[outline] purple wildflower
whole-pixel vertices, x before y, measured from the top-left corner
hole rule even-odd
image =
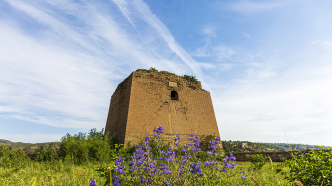
[[[113,185],[114,186],[119,186],[120,185],[119,180],[114,180]]]
[[[90,186],[95,186],[96,184],[93,178],[92,179],[91,177]]]

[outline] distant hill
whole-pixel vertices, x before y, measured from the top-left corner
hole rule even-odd
[[[24,151],[29,152],[30,152],[36,149],[40,146],[46,146],[50,143],[54,143],[54,142],[37,143],[30,143],[16,142],[12,142],[8,140],[2,139],[0,139],[0,146],[5,145],[10,147],[14,150],[19,150],[21,147]],[[60,142],[55,142],[55,143],[59,143]]]
[[[270,151],[275,151],[296,150],[306,150],[307,148],[312,149],[318,149],[322,147],[317,147],[317,145],[297,144],[276,143],[262,143],[258,142],[240,141],[222,141],[224,152],[249,152]],[[326,146],[323,147],[326,148],[330,148],[332,147]]]
[[[290,144],[284,143],[263,143],[271,146],[274,146],[272,147],[278,149],[282,150],[286,149],[290,149],[294,148],[296,150],[306,150],[307,148],[314,149],[319,149],[320,147],[319,145],[315,145],[301,144],[292,144],[288,143]],[[325,148],[332,148],[329,146],[322,146]]]
[[[1,147],[3,145],[11,145],[15,142],[12,142],[8,140],[0,139],[0,143]]]
[[[301,150],[306,150],[307,148],[314,149],[318,149],[317,145],[297,144],[275,143],[262,143],[258,142],[240,141],[222,141],[223,148],[227,153],[228,151],[235,152],[256,151],[284,151],[285,149],[290,150],[288,149]],[[10,147],[14,150],[17,150],[21,148],[25,151],[27,152],[31,152],[38,148],[40,146],[44,146],[45,148],[48,144],[53,143],[59,143],[61,142],[56,142],[34,143],[13,142],[4,139],[0,139],[0,146],[5,145]],[[241,143],[246,143],[247,147],[250,147],[248,148],[243,148],[241,147]],[[332,147],[328,146],[324,146],[324,148],[332,148]]]

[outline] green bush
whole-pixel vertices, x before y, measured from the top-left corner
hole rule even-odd
[[[158,70],[152,67],[147,71],[154,72],[158,72]]]
[[[150,72],[159,72],[156,68],[150,67],[150,69],[149,70],[145,69],[138,69],[135,71],[140,71],[138,70],[149,73]]]
[[[61,141],[58,156],[59,154],[59,158],[64,159],[67,157],[71,157],[75,164],[82,164],[88,161],[92,161],[92,162],[96,161],[105,162],[109,161],[112,154],[117,152],[115,152],[110,149],[114,149],[117,140],[115,135],[109,135],[109,133],[104,134],[104,131],[97,132],[96,129],[91,129],[90,133],[87,136],[85,133],[81,133],[74,135],[68,134],[61,139]]]
[[[251,156],[251,160],[250,162],[252,166],[255,170],[261,170],[264,165],[268,162],[268,158],[264,157],[262,154],[259,154],[255,155],[251,155],[250,158]]]
[[[293,159],[287,160],[284,163],[290,167],[290,172],[286,178],[291,181],[295,181],[296,180],[300,181],[305,185],[332,185],[331,180],[332,182],[332,147],[327,150],[323,148],[317,151],[313,150],[305,153],[295,152],[295,155]]]
[[[214,135],[202,135],[200,139],[200,147],[202,151],[208,151],[208,146],[210,146],[210,141],[214,141],[214,140],[216,136]]]
[[[18,150],[10,150],[11,148],[4,145],[0,147],[0,167],[13,168],[13,167],[17,168],[21,168],[26,166],[30,163],[30,159],[29,158],[26,154],[21,148]]]
[[[160,156],[160,152],[163,151],[167,150],[171,145],[171,143],[163,139],[160,139],[155,137],[151,139],[151,143],[150,144],[151,150],[150,150],[154,156]],[[144,143],[142,139],[140,145],[142,145]]]
[[[196,81],[198,80],[194,77],[196,76],[188,75],[183,75],[182,77],[188,80],[195,81]]]

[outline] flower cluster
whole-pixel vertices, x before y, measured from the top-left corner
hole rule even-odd
[[[152,160],[153,154],[150,152],[148,151],[151,149],[150,144],[147,140],[143,145],[137,145],[135,151],[131,156],[132,161],[129,164],[130,168],[131,166],[130,172],[134,172],[134,171],[139,169],[143,167],[144,170],[150,170],[152,166],[153,167],[155,162]]]
[[[149,140],[151,139],[147,136],[145,137],[145,141],[144,143],[140,145],[136,145],[136,148],[134,152],[130,157],[131,157],[132,161],[129,162],[130,171],[128,172],[132,173],[136,173],[135,172],[140,174],[139,178],[139,182],[143,184],[143,183],[149,185],[148,183],[153,181],[152,176],[159,172],[164,171],[157,166],[157,162],[153,157],[152,151],[151,153],[150,151],[151,149]],[[156,126],[154,131],[159,138],[161,138],[159,134],[163,133],[163,129],[160,125],[160,127],[156,128]],[[119,183],[120,181],[116,175],[113,175],[112,179],[115,179],[114,183]]]
[[[172,147],[170,147],[166,150],[168,151],[163,151],[160,153],[164,156],[162,157],[160,157],[159,160],[164,160],[168,162],[172,162],[176,161],[175,153],[174,152]]]
[[[119,152],[118,157],[118,158],[115,163],[116,169],[115,167],[114,171],[120,173],[118,174],[123,174],[127,171],[123,170],[126,168],[125,167],[124,165],[121,165],[121,162],[125,161],[125,158],[121,158],[121,154]]]
[[[96,186],[96,183],[93,178],[91,178],[90,185],[91,186]]]
[[[241,177],[244,181],[247,177],[245,175],[242,175]],[[242,171],[239,171],[240,174],[245,174],[245,171],[242,172]],[[242,168],[240,169],[242,170]]]
[[[175,142],[174,144],[177,146],[181,143],[178,141],[182,138],[178,135],[180,134],[176,134],[176,137],[174,138]],[[177,147],[176,146],[176,148],[177,148]]]
[[[231,163],[232,159],[234,162],[236,159],[236,158],[230,151],[230,156],[227,156],[223,159],[224,163],[221,163],[224,165],[222,171],[225,171],[226,173],[227,169],[228,168],[235,168],[236,166],[236,164],[235,163]]]
[[[154,128],[153,133],[154,131],[153,135],[159,137],[157,138],[161,138],[160,134],[163,133],[164,133],[162,126],[157,127],[159,128],[155,127]]]
[[[177,133],[174,139],[175,149],[171,146],[163,150],[158,152],[158,156],[154,157],[151,151],[150,141],[150,137],[146,136],[144,142],[139,145],[137,145],[135,150],[131,155],[131,160],[129,163],[129,169],[128,173],[124,170],[125,166],[121,164],[126,160],[119,155],[115,163],[116,167],[112,176],[113,185],[119,185],[122,180],[131,176],[132,184],[136,185],[140,183],[144,185],[152,185],[159,184],[162,182],[166,185],[179,185],[184,184],[185,180],[188,180],[188,176],[192,178],[196,181],[205,177],[203,172],[201,160],[197,158],[197,154],[200,150],[200,145],[199,138],[192,133],[189,137],[190,143],[181,146],[179,141],[181,138]],[[211,167],[212,171],[227,171],[228,168],[235,168],[236,164],[231,162],[236,158],[231,154],[223,159],[222,167],[217,167],[221,165],[216,160],[217,150],[218,148],[216,144],[220,143],[220,138],[216,137],[215,141],[211,141],[208,148],[208,152],[210,159],[207,159],[203,165],[206,167]],[[154,128],[153,134],[156,138],[161,140],[161,134],[164,133],[162,125]],[[177,161],[179,161],[180,167],[177,167]],[[245,180],[244,175],[240,177]],[[189,146],[191,146],[191,150],[189,152]],[[174,179],[176,175],[178,179]],[[122,174],[128,174],[125,176]]]
[[[214,154],[212,155],[217,155],[217,152],[214,151],[218,148],[216,145],[217,144],[220,142],[220,138],[219,137],[215,137],[215,141],[211,141],[209,142],[210,146],[209,144],[208,149],[210,151],[206,152],[211,155]],[[219,148],[221,148],[220,146]]]
[[[197,154],[200,150],[199,146],[200,146],[199,140],[197,136],[194,137],[194,134],[191,134],[189,138],[190,141],[193,141],[193,143],[188,143],[188,145],[194,145],[194,147],[192,147],[192,151],[195,151],[196,153]]]
[[[201,177],[202,175],[203,177],[203,173],[201,167],[198,165],[202,164],[199,162],[197,163],[190,163],[190,168],[191,166],[190,172],[194,174],[196,174]]]
[[[218,144],[220,142],[220,138],[216,136],[215,141],[211,141],[209,142],[210,146],[209,144],[208,149],[210,151],[206,152],[210,155],[210,159],[206,159],[206,162],[204,164],[205,167],[211,167],[212,171],[216,170],[218,171],[220,170],[218,166],[218,161],[217,161],[215,156],[217,155],[217,149],[220,149],[215,145]]]
[[[120,164],[125,161],[125,158],[121,158],[121,154],[119,152],[118,157],[118,158],[115,163],[114,173],[118,175],[111,174],[113,175],[112,180],[113,178],[113,185],[116,186],[120,185],[120,179],[122,180],[125,178],[121,178],[120,175],[122,175],[126,173],[125,168],[125,166]]]

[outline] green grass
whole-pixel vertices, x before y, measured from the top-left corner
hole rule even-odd
[[[98,172],[94,171],[100,166],[108,166],[97,162],[91,163],[93,162],[78,166],[71,163],[63,163],[62,161],[46,162],[40,162],[30,161],[22,167],[13,167],[9,169],[8,168],[0,167],[0,186],[25,185],[29,185],[34,177],[37,178],[36,185],[59,185],[89,185],[90,179],[92,176],[98,185],[102,185],[106,182],[105,178],[100,176]],[[273,170],[270,164],[266,164],[261,170],[257,171],[253,170],[249,162],[236,162],[238,166],[236,168],[229,171],[230,175],[226,174],[228,173],[216,175],[220,178],[218,183],[198,183],[195,185],[256,185],[250,176],[252,176],[258,181],[259,185],[295,185],[284,179],[284,176],[279,173],[277,174],[274,170],[280,168],[287,172],[289,167],[285,167],[283,163],[273,163]],[[245,180],[239,179],[241,175],[239,171],[246,172],[247,179]],[[210,173],[207,169],[203,168],[206,177]],[[126,162],[127,166],[128,162]]]
[[[14,167],[10,169],[2,167],[0,167],[0,186],[25,185],[29,185],[34,177],[37,178],[36,185],[53,185],[89,185],[89,181],[91,177],[100,182],[102,179],[99,175],[95,170],[98,165],[97,163],[92,164],[92,163],[80,166],[70,165],[66,165],[60,161],[52,162],[40,162],[30,161],[30,163],[24,167]]]

